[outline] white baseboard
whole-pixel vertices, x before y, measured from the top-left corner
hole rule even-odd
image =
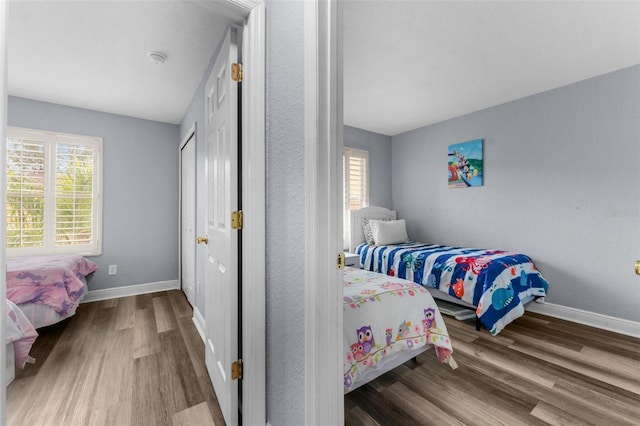
[[[199,334],[203,342],[205,342],[205,321],[203,317],[196,306],[193,309],[193,317],[192,319]]]
[[[178,280],[172,280],[170,281],[165,281],[152,283],[140,284],[105,289],[93,290],[89,291],[82,301],[82,303],[91,302],[110,299],[130,296],[157,292],[162,291],[180,289]]]
[[[640,323],[632,321],[591,312],[565,306],[548,303],[534,303],[527,304],[526,310],[548,316],[586,325],[593,327],[610,331],[629,336],[640,338]]]

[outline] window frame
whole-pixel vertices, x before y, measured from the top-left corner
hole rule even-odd
[[[7,257],[35,255],[66,254],[77,254],[89,256],[97,256],[102,254],[103,174],[103,138],[99,137],[8,126],[5,143],[6,149],[9,139],[18,139],[23,138],[44,143],[44,226],[43,245],[38,247],[29,247],[9,248],[5,237],[5,243]],[[64,245],[56,245],[56,148],[58,143],[65,144],[86,146],[92,149],[93,153],[92,188],[92,238],[90,244]],[[6,196],[4,201],[6,209],[9,194],[8,189],[8,183],[5,183]],[[7,167],[5,163],[5,176]],[[4,226],[8,227],[8,223]]]
[[[360,208],[366,207],[370,205],[370,183],[371,167],[369,151],[365,150],[347,147],[343,147],[343,152],[343,202],[344,206],[343,219],[343,233],[344,247],[349,248],[350,228],[351,222],[350,217],[351,211],[351,204],[349,159],[352,158],[357,158],[364,159],[366,176],[364,185],[365,195],[364,200],[361,200],[361,204]]]

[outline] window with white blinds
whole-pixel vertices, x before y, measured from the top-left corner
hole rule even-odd
[[[97,255],[101,253],[101,215],[102,209],[101,194],[102,138],[64,134],[8,127],[6,151],[6,183],[7,187],[6,210],[7,223],[6,236],[7,255],[18,255],[70,253]]]
[[[350,224],[350,212],[369,205],[369,155],[368,151],[349,148],[344,148],[343,164],[344,202],[344,218],[343,223],[345,247],[347,247],[348,243]]]

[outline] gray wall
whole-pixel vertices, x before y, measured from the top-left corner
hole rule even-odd
[[[178,165],[177,154],[178,126],[169,124],[104,113],[13,97],[8,98],[8,125],[21,127],[103,137],[103,250],[101,256],[90,257],[100,267],[89,280],[89,289],[93,290],[139,284],[176,280],[178,273]],[[109,264],[118,264],[118,275],[107,276]]]
[[[370,205],[375,206],[380,206],[388,208],[392,208],[392,184],[391,161],[391,138],[392,137],[349,126],[344,126],[344,133],[343,138],[345,147],[369,151],[370,173]]]
[[[267,360],[267,419],[273,425],[304,425],[304,316],[304,238],[305,234],[304,159],[304,5],[302,1],[267,1],[266,145],[266,231],[267,325]]]
[[[640,98],[640,65],[629,68],[392,137],[393,203],[400,217],[407,218],[409,237],[423,241],[519,251],[530,254],[551,285],[547,302],[639,322],[640,278],[633,272],[634,260],[640,258]],[[448,144],[484,138],[484,187],[448,190],[445,169]]]

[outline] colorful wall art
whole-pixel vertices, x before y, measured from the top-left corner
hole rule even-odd
[[[474,187],[483,185],[483,139],[477,139],[461,143],[449,145],[448,154],[448,184],[449,188]]]

